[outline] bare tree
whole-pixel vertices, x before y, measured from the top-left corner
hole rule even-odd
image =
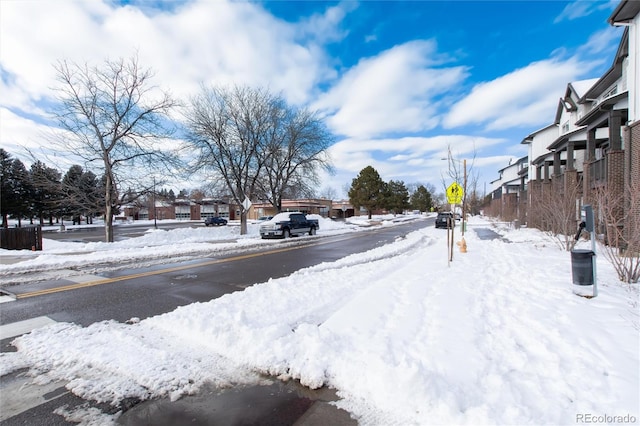
[[[113,215],[120,205],[119,191],[127,174],[133,171],[140,173],[142,169],[150,169],[165,165],[173,158],[158,147],[159,139],[171,137],[172,132],[167,124],[170,111],[178,104],[170,95],[151,85],[152,72],[139,67],[138,58],[134,56],[128,60],[107,60],[100,66],[79,65],[65,61],[59,61],[55,67],[59,84],[57,89],[59,104],[54,114],[65,133],[56,143],[65,150],[83,159],[88,167],[95,164],[101,172],[95,174],[104,176],[105,236],[107,242],[113,242]]]
[[[189,131],[188,142],[195,150],[194,169],[213,172],[214,176],[224,182],[232,200],[241,209],[241,234],[246,234],[247,230],[246,216],[248,209],[242,204],[256,192],[257,183],[265,161],[267,138],[274,133],[273,120],[278,115],[275,110],[277,103],[273,96],[264,90],[236,86],[232,88],[203,88],[201,93],[191,99],[191,104],[185,115],[186,125]]]
[[[337,200],[338,196],[337,190],[335,188],[326,186],[328,187],[324,187],[319,191],[318,195],[322,198],[332,200]]]
[[[271,130],[266,139],[266,152],[262,177],[258,182],[258,188],[277,211],[281,211],[283,197],[304,194],[308,195],[315,194],[315,188],[319,184],[318,177],[318,172],[320,168],[330,171],[331,167],[327,154],[327,150],[333,142],[333,138],[324,123],[317,114],[304,109],[294,109],[285,105],[280,102],[280,106],[272,109],[274,116]]]
[[[281,97],[270,94],[267,90],[236,86],[232,88],[204,88],[201,94],[192,99],[190,108],[184,116],[190,133],[188,140],[191,146],[196,148],[197,156],[194,169],[202,169],[211,171],[224,182],[232,199],[241,210],[241,234],[246,233],[246,213],[245,200],[257,198],[267,200],[280,212],[283,197],[293,197],[312,194],[317,183],[317,170],[321,167],[330,168],[325,152],[332,142],[330,134],[317,115],[306,110],[289,107]]]
[[[536,202],[535,213],[541,218],[541,230],[551,237],[558,245],[562,249],[568,251],[572,250],[575,244],[574,236],[578,228],[577,211],[577,202],[581,197],[581,183],[576,183],[572,185],[562,185],[560,181],[548,184],[545,188],[541,196]]]
[[[466,198],[467,203],[466,209],[470,214],[475,215],[479,214],[482,207],[483,200],[478,190],[478,185],[479,175],[477,172],[473,172],[468,176],[467,183],[467,188],[469,192]]]
[[[623,196],[607,187],[602,188],[595,192],[594,196],[596,207],[593,211],[596,213],[598,222],[602,224],[602,229],[604,233],[604,243],[601,248],[605,256],[614,267],[620,280],[627,283],[637,283],[640,279],[640,182],[634,181],[626,184]]]
[[[469,176],[471,176],[473,172],[473,165],[475,161],[475,149],[473,155],[470,159],[465,158],[461,160],[453,156],[451,149],[449,145],[447,153],[448,169],[447,174],[453,181],[458,183],[462,182],[463,193],[462,204],[462,234],[464,237],[465,227],[466,229],[465,222],[468,209],[467,201],[468,197],[468,188]],[[442,182],[445,192],[448,186],[445,176],[443,174],[442,178]],[[472,181],[477,182],[478,177],[476,176]]]

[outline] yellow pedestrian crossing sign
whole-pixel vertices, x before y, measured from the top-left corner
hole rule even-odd
[[[462,203],[464,192],[463,188],[456,182],[454,182],[447,188],[446,192],[447,200],[449,204],[458,204]]]

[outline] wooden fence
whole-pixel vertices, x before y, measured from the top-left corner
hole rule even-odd
[[[20,250],[24,249],[33,250],[42,250],[42,230],[40,225],[33,226],[29,226],[16,228],[0,228],[0,248],[12,250]]]

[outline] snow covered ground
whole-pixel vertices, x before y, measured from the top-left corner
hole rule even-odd
[[[638,423],[640,416],[640,299],[638,286],[619,283],[612,267],[601,256],[597,258],[599,297],[590,300],[573,294],[570,257],[538,230],[493,227],[508,240],[480,240],[472,229],[493,226],[486,218],[471,218],[466,236],[468,253],[455,252],[453,262],[447,263],[445,230],[427,227],[389,245],[340,260],[300,270],[290,276],[261,283],[211,301],[181,307],[172,312],[142,320],[100,322],[87,327],[62,322],[38,329],[13,340],[18,352],[0,354],[0,375],[25,367],[38,383],[63,379],[70,390],[84,398],[115,403],[127,397],[176,399],[196,391],[207,382],[223,385],[259,382],[259,372],[286,379],[294,378],[311,387],[328,386],[338,389],[338,406],[350,412],[362,425],[489,424],[541,424]],[[174,250],[174,236],[187,242],[182,247],[214,246],[183,230],[150,232],[146,236],[110,245],[82,245],[95,258],[117,259],[118,252],[143,246],[159,251]],[[70,412],[60,409],[60,414],[89,423],[107,424],[118,417],[91,410]],[[26,262],[57,264],[52,253],[2,268],[12,268]],[[215,245],[262,243],[255,235]],[[68,253],[70,243],[45,242]],[[233,227],[197,230],[204,232],[233,232]],[[579,242],[579,248],[590,248],[590,242]]]
[[[252,221],[248,222],[248,234],[240,235],[239,221],[231,221],[228,226],[204,227],[201,221],[194,221],[192,227],[167,230],[153,227],[153,220],[117,224],[116,227],[124,227],[148,225],[149,229],[142,237],[126,239],[112,243],[96,242],[85,243],[62,241],[46,238],[48,234],[44,232],[43,251],[39,252],[7,250],[0,249],[0,284],[3,276],[24,272],[61,270],[71,268],[110,265],[126,262],[140,262],[167,259],[177,261],[186,256],[206,255],[251,249],[261,245],[276,244],[278,240],[260,240],[259,235],[260,222]],[[334,221],[315,215],[308,216],[320,221],[320,235],[330,235],[361,230],[371,225],[365,218],[356,217],[346,222]],[[415,215],[397,216],[388,215],[378,219],[380,226],[386,226],[406,220],[415,220]],[[67,231],[73,229],[91,227],[92,225],[66,226]],[[46,230],[59,230],[57,226],[42,228]],[[70,232],[65,232],[70,240],[75,235]],[[58,274],[59,278],[65,276],[63,271]],[[163,225],[172,221],[158,221]],[[11,257],[11,261],[3,260]]]

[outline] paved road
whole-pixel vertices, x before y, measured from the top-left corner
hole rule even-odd
[[[278,244],[258,251],[219,257],[203,258],[177,264],[169,264],[142,269],[120,270],[74,280],[50,281],[12,286],[8,289],[19,297],[16,301],[2,304],[0,321],[2,328],[34,319],[71,322],[87,326],[98,321],[112,319],[122,322],[134,317],[143,318],[171,311],[177,307],[195,302],[207,301],[269,279],[288,275],[299,269],[324,262],[331,262],[353,253],[366,251],[389,243],[411,231],[427,226],[433,226],[433,218],[381,229],[335,236],[300,239],[300,245],[293,247]],[[40,404],[3,421],[1,425],[26,424],[60,424],[60,417],[51,413],[52,409],[65,403],[75,406],[82,402],[59,385],[49,393],[57,402],[39,396]],[[280,394],[286,401],[278,399],[278,392],[269,391],[268,395],[276,395],[276,400],[268,403],[291,408],[283,408],[290,418],[300,418],[293,408],[304,404],[303,416],[310,416],[310,406],[326,410],[329,405],[321,406],[295,398],[286,400],[289,391]],[[26,389],[18,375],[0,378],[0,395],[8,389]],[[0,351],[14,350],[10,344],[12,336],[0,340]],[[281,424],[294,424],[292,420]],[[246,398],[243,393],[238,398]]]
[[[61,241],[84,242],[96,242],[105,241],[105,231],[103,226],[87,227],[78,227],[68,226],[64,231],[60,231],[60,228],[51,229],[45,226],[44,234],[47,238]],[[153,224],[138,225],[136,224],[116,224],[114,227],[114,240],[119,241],[125,239],[143,235],[146,231],[153,228]],[[204,226],[203,221],[188,221],[182,222],[170,221],[168,222],[158,221],[157,224],[158,229],[172,229],[188,227],[200,227]]]

